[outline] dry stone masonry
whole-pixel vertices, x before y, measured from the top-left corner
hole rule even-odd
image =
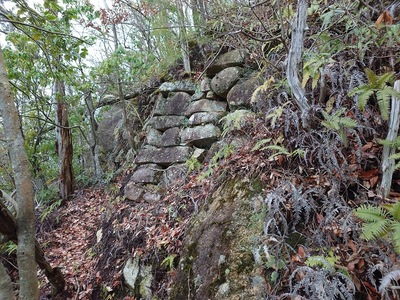
[[[146,124],[146,139],[135,159],[137,167],[125,189],[126,198],[137,202],[162,198],[154,190],[155,185],[166,186],[173,182],[184,179],[186,172],[186,162],[195,153],[202,153],[202,158],[213,144],[218,141],[221,135],[220,120],[225,115],[239,107],[249,106],[252,93],[257,87],[259,83],[256,77],[249,78],[244,75],[249,74],[247,62],[249,58],[248,53],[242,50],[233,50],[218,57],[207,70],[207,76],[198,83],[194,83],[188,79],[177,82],[165,82],[159,88],[156,94],[156,104],[151,118]]]

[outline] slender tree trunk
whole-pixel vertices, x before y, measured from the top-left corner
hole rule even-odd
[[[88,91],[85,96],[85,101],[87,109],[87,112],[89,116],[90,122],[91,137],[90,146],[93,162],[95,176],[99,180],[101,179],[103,175],[103,171],[101,167],[99,156],[99,148],[98,143],[97,128],[98,126],[94,116],[94,111],[95,113],[93,102],[91,91]]]
[[[177,11],[178,18],[179,32],[179,37],[181,48],[182,57],[184,66],[185,72],[189,74],[191,73],[190,59],[189,54],[189,47],[188,42],[186,25],[185,18],[186,18],[185,14],[184,5],[181,0],[175,0]]]
[[[11,280],[5,269],[5,268],[1,262],[0,263],[0,300],[11,300],[15,299],[15,296],[12,289],[12,285]]]
[[[37,272],[35,258],[35,227],[34,196],[28,158],[24,146],[24,142],[19,125],[18,111],[16,109],[10,85],[2,51],[0,47],[0,109],[3,120],[3,125],[11,158],[17,193],[16,196],[18,205],[17,212],[17,234],[18,238],[17,261],[19,270],[20,286],[19,298],[22,300],[31,300],[38,299],[38,287]]]
[[[64,82],[58,79],[55,84],[56,111],[56,128],[57,150],[59,158],[59,169],[60,181],[59,188],[60,195],[63,200],[67,200],[72,193],[74,188],[74,179],[72,163],[73,157],[72,135],[69,127],[68,112],[68,104],[64,101],[65,95],[65,89]]]
[[[300,83],[299,76],[299,67],[301,60],[303,45],[304,31],[306,27],[306,22],[308,5],[306,0],[298,0],[298,4],[297,9],[295,20],[292,26],[292,37],[291,44],[288,57],[287,66],[287,75],[289,86],[292,92],[296,104],[300,110],[302,115],[303,126],[307,127],[308,119],[310,111],[310,106],[306,97],[305,92],[302,88]]]

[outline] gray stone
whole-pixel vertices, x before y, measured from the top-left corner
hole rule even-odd
[[[176,163],[182,163],[186,161],[190,156],[192,151],[190,147],[180,146],[173,147],[154,149],[142,149],[138,154],[135,161],[137,164],[141,164],[154,163],[159,164],[163,166],[169,166]]]
[[[139,285],[139,289],[140,299],[149,300],[153,299],[152,298],[152,291],[151,287],[153,278],[152,271],[152,266],[150,265],[141,265],[140,270],[140,276],[141,280]]]
[[[131,291],[135,291],[136,282],[138,278],[140,268],[139,267],[139,257],[134,257],[136,258],[129,258],[126,263],[123,270],[123,274],[125,283],[127,286]]]
[[[168,128],[177,127],[184,125],[187,120],[187,118],[183,116],[177,116],[172,115],[168,116],[159,116],[151,118],[147,124],[147,126],[151,127],[158,130],[163,131],[167,130]]]
[[[161,145],[162,147],[177,146],[180,144],[180,132],[181,132],[179,127],[175,127],[173,128],[167,129],[163,134],[161,138]]]
[[[184,180],[186,177],[187,168],[186,164],[178,164],[168,167],[166,170],[165,169],[160,181],[160,185],[167,187],[168,186],[175,184],[180,181]]]
[[[185,92],[190,94],[194,94],[197,88],[196,84],[188,80],[182,80],[184,81],[172,82],[165,82],[160,85],[159,90],[163,95],[168,95],[168,93],[173,92]]]
[[[227,95],[227,101],[230,109],[232,110],[237,107],[244,106],[249,107],[253,93],[261,83],[259,79],[255,77],[246,80],[238,83],[234,86],[232,88]]]
[[[188,105],[189,99],[190,101],[190,96],[188,93],[182,92],[178,92],[172,96],[168,98],[160,98],[157,102],[154,110],[154,114],[157,115],[182,115],[185,111]]]
[[[161,169],[158,165],[154,164],[146,164],[148,165],[143,165],[138,168],[133,174],[130,180],[131,181],[135,183],[141,183],[145,184],[150,183],[157,183],[161,173]]]
[[[217,97],[217,96],[213,91],[209,91],[210,92],[207,92],[205,97],[207,98],[205,99],[216,99]]]
[[[143,200],[147,202],[148,203],[152,203],[157,202],[161,199],[161,195],[157,193],[154,193],[148,192],[143,195]]]
[[[161,141],[162,133],[159,131],[155,129],[151,128],[149,128],[147,132],[146,141],[147,144],[159,147],[161,146]]]
[[[237,49],[226,53],[218,57],[211,65],[207,70],[207,74],[209,75],[213,75],[228,67],[240,66],[244,66],[246,62],[249,58],[249,54],[247,50],[241,50]]]
[[[203,92],[196,92],[195,94],[191,96],[191,100],[194,101],[199,100],[205,97],[205,93]]]
[[[206,77],[202,79],[200,86],[200,91],[203,92],[207,92],[211,90],[210,83],[210,78]]]
[[[239,79],[241,75],[241,69],[237,67],[230,67],[223,70],[217,74],[215,76],[212,80],[211,83],[211,87],[212,91],[216,93],[219,97],[225,98],[227,95],[229,91],[235,84]]]
[[[143,187],[139,185],[132,181],[129,181],[125,187],[124,192],[125,197],[129,200],[137,202],[141,202],[142,201],[142,197],[144,193],[145,192]]]
[[[213,143],[217,141],[221,134],[220,129],[214,125],[209,124],[202,126],[195,126],[197,127],[183,129],[181,138],[184,143],[195,146],[201,148],[209,148]]]
[[[208,124],[206,123],[217,124],[219,119],[225,114],[221,112],[199,112],[191,115],[188,122],[189,126]]]
[[[195,113],[200,112],[226,112],[227,108],[227,102],[209,100],[205,99],[201,99],[190,104],[186,111],[186,116],[190,116]]]

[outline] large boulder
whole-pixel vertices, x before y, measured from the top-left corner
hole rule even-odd
[[[235,84],[240,78],[242,72],[240,68],[236,67],[230,67],[223,70],[217,74],[215,76],[212,80],[211,83],[211,87],[212,91],[216,93],[219,97],[226,98],[227,95],[229,91]]]
[[[178,92],[173,95],[173,96],[166,98],[164,98],[160,97],[157,102],[154,111],[154,115],[183,115],[188,105],[189,99],[190,101],[190,96],[188,93],[182,92]]]
[[[200,112],[226,112],[227,108],[227,103],[222,101],[217,101],[205,99],[202,99],[191,103],[187,109],[185,113],[186,116],[190,116],[195,113]]]
[[[231,111],[239,107],[244,107],[242,106],[249,107],[253,93],[260,85],[261,83],[259,79],[254,77],[238,83],[228,92],[227,97],[227,102]]]
[[[244,66],[246,62],[249,58],[249,54],[247,50],[244,50],[236,49],[219,56],[211,65],[207,70],[207,74],[210,75],[214,75],[224,69],[229,67],[240,66]]]
[[[138,299],[151,300],[152,298],[151,284],[153,279],[152,270],[152,266],[143,264],[137,256],[133,258],[129,258],[126,263],[124,267],[123,272],[124,280],[127,286],[135,295]]]
[[[208,124],[203,126],[198,126],[191,128],[186,128],[182,130],[182,135],[181,137],[182,141],[188,145],[192,145],[201,148],[209,148],[213,143],[217,141],[221,134],[221,132],[219,128],[212,124]]]
[[[150,148],[141,149],[136,158],[135,161],[138,164],[144,164],[153,163],[158,164],[164,166],[169,166],[173,164],[186,162],[188,158],[190,158],[192,151],[191,147],[181,146],[176,146],[178,147],[158,148],[154,149]]]

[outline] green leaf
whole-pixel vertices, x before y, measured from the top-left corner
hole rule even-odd
[[[365,72],[367,77],[368,83],[374,87],[375,87],[377,80],[377,76],[371,69],[367,68],[365,68],[364,71]]]
[[[252,149],[251,151],[256,151],[260,150],[262,146],[268,143],[272,140],[271,138],[267,138],[265,139],[259,140]]]
[[[382,117],[384,120],[388,120],[389,118],[390,96],[391,97],[389,93],[387,93],[387,89],[385,87],[384,89],[378,90],[377,93],[378,106],[379,106]],[[389,87],[388,87],[389,89],[391,88]]]
[[[393,216],[394,220],[399,221],[400,223],[400,201],[395,202],[397,203],[384,205],[381,206],[385,209]]]

